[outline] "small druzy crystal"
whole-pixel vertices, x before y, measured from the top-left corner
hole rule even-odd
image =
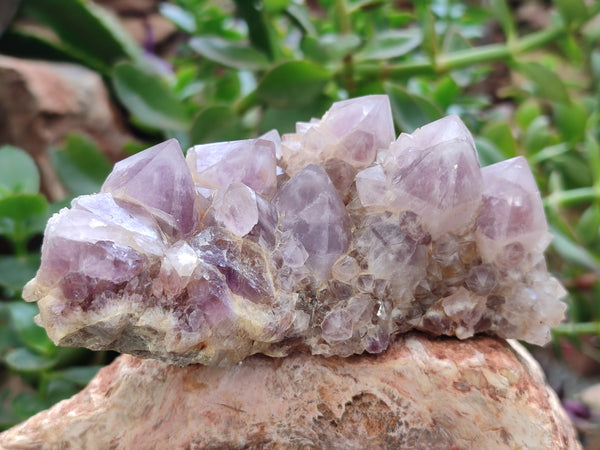
[[[550,340],[550,329],[563,319],[565,305],[559,301],[566,291],[546,270],[543,252],[550,240],[539,191],[524,157],[480,168],[473,138],[458,116],[449,116],[395,139],[390,106],[386,96],[371,96],[335,103],[322,119],[297,124],[296,133],[282,136],[274,130],[257,139],[193,146],[184,158],[176,140],[167,141],[118,163],[98,194],[80,197],[51,218],[46,229],[40,270],[24,290],[24,299],[39,302],[39,321],[56,344],[115,350],[178,364],[232,364],[256,352],[281,357],[295,350],[308,350],[314,354],[347,356],[361,352],[379,353],[386,349],[394,335],[413,329],[465,338],[482,332],[542,345]]]

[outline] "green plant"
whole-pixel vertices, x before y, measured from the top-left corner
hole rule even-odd
[[[40,179],[37,167],[29,155],[21,149],[6,145],[0,148],[0,357],[4,364],[0,369],[0,376],[3,382],[0,386],[0,428],[10,426],[55,403],[74,394],[84,386],[106,360],[106,353],[95,354],[84,349],[58,348],[50,340],[43,329],[35,324],[34,317],[38,312],[36,305],[25,303],[20,299],[23,286],[35,275],[40,262],[39,245],[46,222],[52,213],[62,207],[65,203],[49,204],[45,197],[38,192]],[[111,167],[92,142],[80,136],[72,135],[67,138],[63,148],[51,152],[52,159],[59,174],[74,195],[98,190]]]

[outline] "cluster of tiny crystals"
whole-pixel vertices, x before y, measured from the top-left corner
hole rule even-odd
[[[566,291],[547,271],[543,252],[550,240],[540,195],[526,160],[522,156],[480,168],[472,135],[457,116],[449,116],[396,138],[388,97],[377,95],[336,102],[321,119],[297,124],[295,133],[281,136],[274,130],[256,139],[193,146],[184,156],[176,140],[169,140],[117,163],[98,194],[79,197],[49,220],[44,237],[41,268],[22,293],[27,301],[37,301],[41,312],[37,319],[57,344],[119,351],[179,364],[228,365],[257,352],[281,357],[294,350],[329,356],[384,352],[394,335],[416,329],[436,335],[452,335],[462,339],[481,332],[543,345],[550,340],[550,329],[563,319],[565,305],[559,301]]]

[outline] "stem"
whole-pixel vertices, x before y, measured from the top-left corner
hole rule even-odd
[[[13,236],[14,248],[16,256],[27,256],[27,249],[26,234],[23,226],[20,221],[16,220],[14,223]]]
[[[233,108],[236,114],[240,116],[255,106],[259,104],[258,100],[258,96],[256,90],[254,90],[244,97],[237,101]]]
[[[555,335],[562,336],[577,336],[585,334],[600,334],[600,322],[588,322],[574,323],[571,322],[567,323],[563,323],[558,325],[552,330]]]
[[[340,30],[341,34],[349,34],[352,30],[352,25],[350,16],[347,7],[346,0],[335,0],[335,9],[340,21]],[[354,88],[354,62],[351,52],[344,59],[342,73],[342,82],[344,87],[348,92],[352,92]]]
[[[562,26],[555,26],[538,32],[532,33],[522,38],[515,41],[515,50],[517,54],[527,52],[549,44],[566,33],[566,29]]]
[[[556,192],[551,194],[544,199],[544,204],[547,206],[551,204],[566,205],[573,205],[600,199],[600,191],[595,187],[583,187],[585,188],[580,188]]]
[[[352,27],[350,17],[347,10],[346,0],[335,0],[335,9],[339,19],[340,23],[340,32],[343,34],[347,34],[352,31]]]
[[[526,53],[549,44],[565,33],[566,29],[562,26],[558,26],[533,33],[520,39],[515,39],[509,43],[488,45],[452,52],[439,56],[435,65],[428,61],[422,61],[393,64],[375,64],[371,63],[359,64],[355,66],[356,73],[364,76],[397,77],[430,74],[440,74],[475,64],[486,63],[510,59],[522,53]]]
[[[444,73],[451,70],[480,63],[485,63],[509,58],[513,56],[511,49],[507,44],[492,44],[458,51],[439,56],[436,69],[439,72]]]
[[[434,68],[430,61],[411,61],[411,62],[396,64],[393,65],[381,63],[359,63],[355,65],[355,73],[360,76],[368,77],[379,76],[382,78],[390,78],[417,75],[431,75],[435,74]]]

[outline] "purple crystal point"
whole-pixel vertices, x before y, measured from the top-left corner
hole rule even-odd
[[[315,120],[310,123],[299,123],[295,134],[283,136],[283,156],[287,163],[286,171],[290,174],[294,174],[308,164],[315,163],[321,164],[329,159],[335,158],[343,161],[358,169],[367,167],[375,160],[378,150],[387,148],[395,136],[390,104],[387,95],[372,95],[355,99],[351,99],[335,103],[328,111],[320,121]]]
[[[215,210],[214,216],[217,221],[230,231],[239,237],[242,237],[248,234],[258,222],[259,214],[255,192],[243,183],[232,183],[227,188],[220,190],[216,195],[213,202]]]
[[[478,245],[483,257],[487,260],[492,261],[497,258],[508,260],[520,260],[524,251],[534,251],[541,254],[550,241],[545,215],[541,198],[534,179],[527,162],[524,157],[518,157],[482,168],[484,183],[483,204],[478,216],[476,233]]]
[[[148,260],[157,258],[166,248],[163,235],[152,218],[139,207],[131,206],[138,214],[134,216],[131,211],[119,206],[109,194],[99,194],[92,196],[82,196],[73,201],[71,210],[63,209],[60,213],[53,216],[48,223],[42,250],[42,262],[38,275],[38,280],[48,286],[54,286],[57,280],[68,275],[108,280],[118,284],[129,280],[138,275]]]
[[[117,163],[115,167],[102,186],[101,192],[110,193],[116,198],[128,201],[135,201],[145,206],[161,220],[166,220],[169,226],[173,226],[177,235],[189,235],[194,229],[197,223],[198,215],[194,185],[178,142],[174,138],[157,145]]]
[[[388,97],[384,95],[374,95],[335,103],[324,116],[321,122],[321,126],[325,127],[331,131],[340,141],[334,155],[358,168],[366,167],[374,161],[378,150],[387,148],[394,139],[395,135],[391,109]]]
[[[280,189],[274,199],[274,204],[281,218],[281,227],[283,231],[290,230],[308,252],[308,263],[313,270],[317,279],[322,281],[329,278],[331,267],[337,258],[347,251],[350,240],[351,221],[346,209],[333,184],[322,167],[310,165],[286,182]]]
[[[257,139],[244,140],[211,144],[198,145],[189,149],[186,156],[186,160],[195,182],[200,186],[213,189],[222,189],[234,182],[240,182],[245,184],[256,192],[268,198],[274,194],[277,187],[276,162],[276,144],[273,140]]]
[[[472,137],[465,135],[465,127],[456,125],[456,116],[450,116],[432,123],[419,130],[416,138],[402,136],[391,146],[387,156],[385,170],[391,186],[392,203],[396,211],[412,211],[422,218],[423,222],[428,224],[429,232],[436,237],[446,232],[461,233],[474,222],[481,200],[482,188],[482,178]]]
[[[48,221],[38,274],[23,290],[24,299],[39,302],[39,321],[56,344],[116,350],[180,365],[199,363],[217,365],[233,364],[256,352],[281,357],[296,349],[326,356],[384,352],[395,335],[414,329],[464,338],[483,332],[544,345],[550,338],[550,329],[564,318],[563,287],[547,272],[543,252],[550,239],[539,193],[525,158],[517,158],[480,169],[471,133],[457,116],[449,116],[395,139],[389,102],[386,96],[369,96],[335,103],[323,118],[297,124],[295,133],[282,136],[273,130],[257,139],[193,146],[184,158],[175,140],[165,142],[120,162],[103,185],[102,193],[78,198]]]

